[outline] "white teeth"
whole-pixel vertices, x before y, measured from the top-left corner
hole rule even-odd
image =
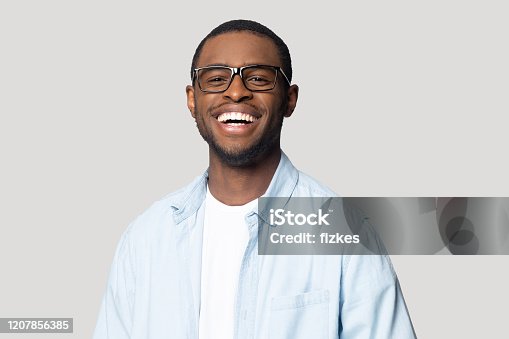
[[[220,122],[224,122],[228,120],[236,120],[250,122],[257,120],[258,119],[253,116],[245,113],[233,112],[229,112],[227,113],[223,113],[218,116],[217,119]],[[241,123],[236,123],[239,124]]]

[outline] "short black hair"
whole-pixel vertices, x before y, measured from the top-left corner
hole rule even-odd
[[[272,40],[275,44],[282,62],[282,68],[289,81],[291,82],[292,76],[292,69],[290,52],[284,41],[271,30],[265,26],[255,21],[237,19],[239,20],[233,20],[223,23],[212,30],[200,43],[196,49],[192,60],[191,71],[191,78],[193,77],[193,73],[198,59],[201,53],[203,47],[207,40],[209,39],[225,33],[234,32],[247,31],[256,35],[267,37]]]

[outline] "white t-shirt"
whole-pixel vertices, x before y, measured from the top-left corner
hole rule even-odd
[[[229,206],[222,203],[213,197],[208,188],[205,203],[205,212],[203,238],[201,282],[201,298],[199,328],[199,339],[226,339],[233,338],[234,330],[234,304],[238,283],[241,262],[249,239],[249,231],[245,222],[245,216],[256,206],[256,199],[242,206]]]

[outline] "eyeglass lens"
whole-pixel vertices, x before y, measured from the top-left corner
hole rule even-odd
[[[245,86],[250,90],[257,91],[269,90],[274,88],[277,74],[277,70],[271,67],[258,66],[254,67],[247,67],[242,69],[241,76]],[[232,69],[224,67],[212,67],[198,70],[197,78],[201,89],[204,91],[220,92],[226,90],[229,86],[232,79]]]

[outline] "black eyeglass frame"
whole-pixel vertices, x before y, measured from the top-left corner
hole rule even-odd
[[[269,91],[274,89],[277,83],[278,74],[281,73],[288,84],[288,85],[292,85],[281,67],[277,66],[269,65],[256,64],[254,65],[249,65],[241,67],[232,67],[220,65],[215,65],[202,67],[193,69],[192,80],[193,86],[195,81],[198,77],[198,71],[206,69],[228,69],[231,71],[231,75],[230,80],[227,87],[223,90],[213,91],[215,90],[202,90],[199,80],[198,82],[198,86],[201,91],[205,93],[221,93],[227,91],[233,81],[234,75],[239,75],[245,87],[252,92],[262,92]],[[253,90],[249,88],[246,84],[242,75],[243,70],[247,68],[253,68],[255,67],[266,67],[274,69],[276,73],[275,79],[272,88],[257,90]]]

